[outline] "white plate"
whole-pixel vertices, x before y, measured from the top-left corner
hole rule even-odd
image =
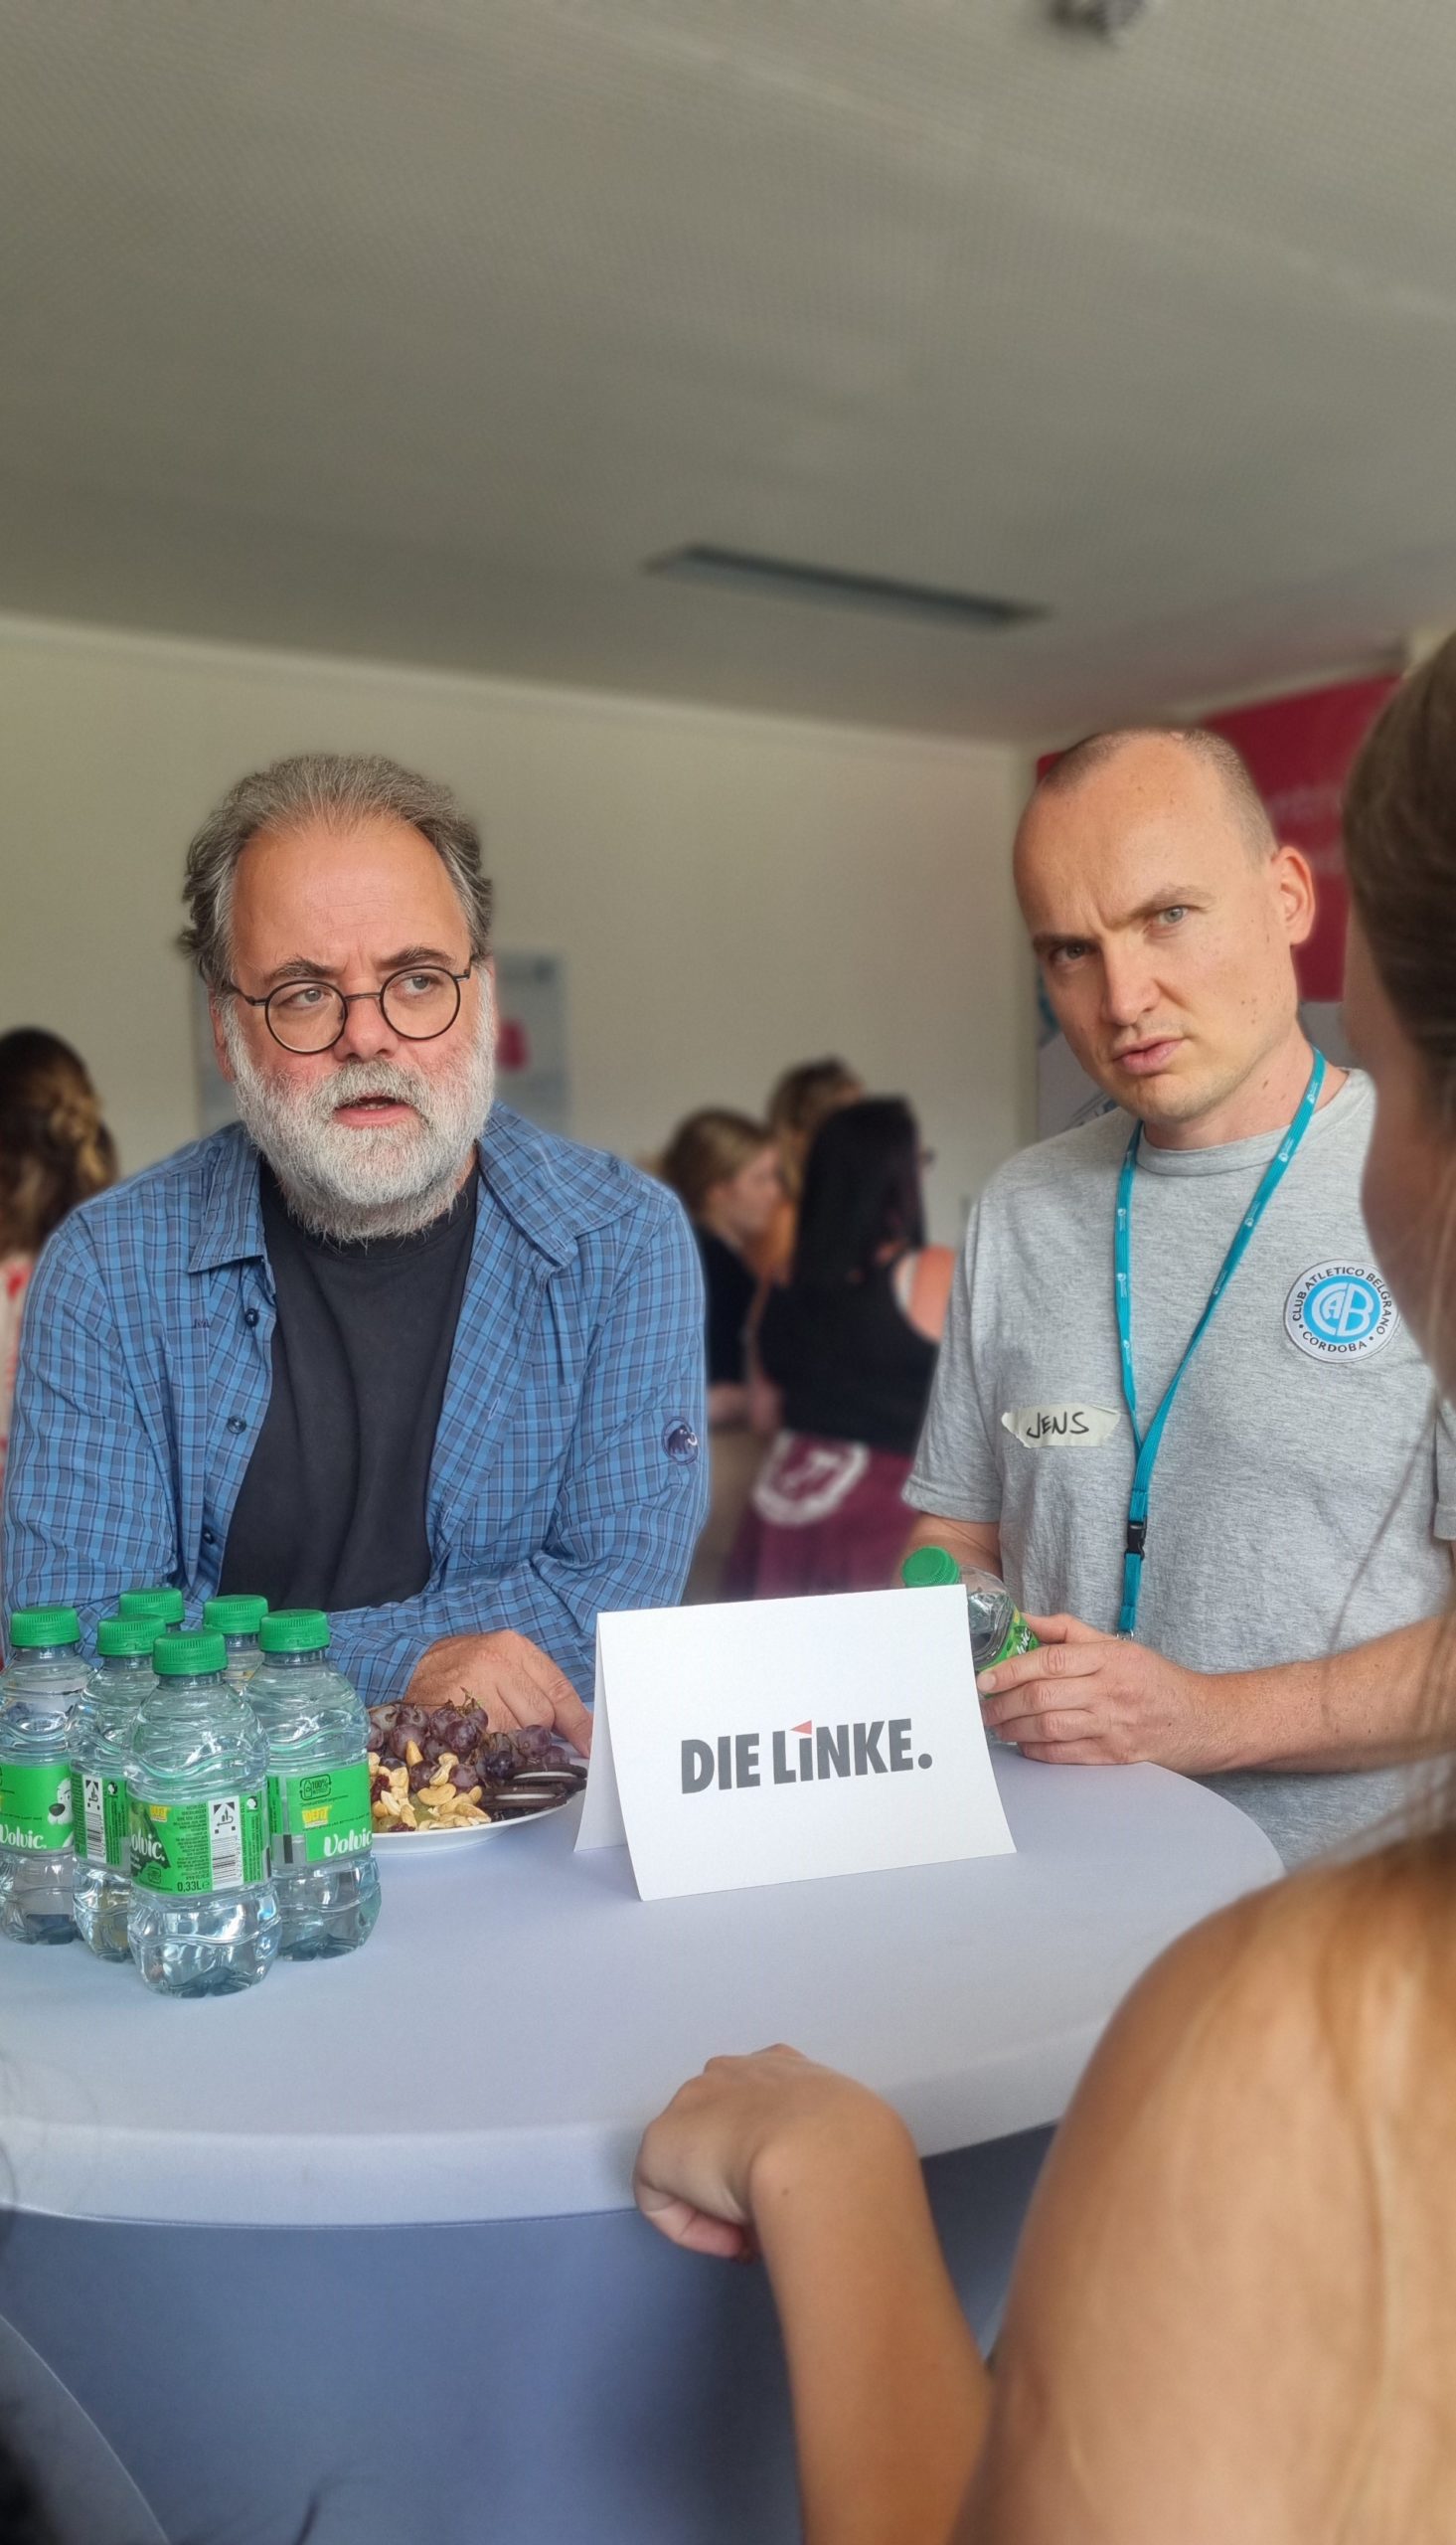
[[[566,1797],[565,1802],[537,1812],[508,1815],[493,1821],[467,1824],[457,1828],[441,1827],[410,1831],[374,1833],[375,1856],[394,1862],[411,1854],[434,1857],[454,1849],[462,1849],[514,1829],[529,1827],[554,1815],[578,1797],[573,1793]]]

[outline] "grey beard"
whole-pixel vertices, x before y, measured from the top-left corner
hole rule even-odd
[[[343,1062],[327,1079],[296,1093],[260,1073],[246,1048],[232,1005],[222,1004],[222,1027],[242,1122],[272,1170],[292,1214],[309,1233],[340,1243],[414,1234],[445,1213],[458,1189],[493,1103],[495,1026],[493,1001],[482,1001],[480,1036],[444,1077],[430,1078],[386,1060]],[[389,1096],[415,1107],[417,1125],[347,1131],[332,1120],[337,1105],[367,1096]]]

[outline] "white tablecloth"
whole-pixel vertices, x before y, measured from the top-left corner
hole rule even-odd
[[[1055,2120],[1118,1998],[1168,1942],[1213,1909],[1279,1873],[1274,1851],[1249,1819],[1193,1783],[1155,1769],[1048,1769],[998,1750],[996,1768],[1019,1852],[1013,1857],[642,1905],[623,1852],[571,1854],[577,1806],[439,1857],[385,1861],[381,1923],[366,1950],[334,1964],[280,1965],[247,1995],[193,2003],[152,1998],[129,1968],[98,1964],[79,1946],[43,1951],[0,1945],[1,2144],[16,2206],[64,2216],[194,2224],[310,2227],[569,2216],[627,2207],[631,2161],[643,2122],[709,2055],[783,2039],[866,2080],[898,2106],[925,2155],[970,2146]]]

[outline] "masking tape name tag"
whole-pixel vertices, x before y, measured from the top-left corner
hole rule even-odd
[[[1105,1444],[1122,1421],[1118,1412],[1087,1405],[1062,1404],[1004,1411],[1001,1420],[1003,1428],[1028,1447],[1095,1447]]]

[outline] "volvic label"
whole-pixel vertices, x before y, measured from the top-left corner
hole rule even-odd
[[[334,1768],[293,1776],[268,1776],[268,1800],[273,1870],[275,1874],[371,1852],[373,1840],[369,1769],[365,1759]]]
[[[0,1759],[0,1845],[33,1852],[70,1850],[73,1842],[73,1805],[70,1767],[65,1761],[42,1766]]]
[[[72,1806],[76,1851],[89,1863],[127,1874],[130,1869],[130,1814],[125,1783],[116,1776],[73,1768],[71,1776]]]
[[[267,1878],[267,1820],[262,1790],[170,1805],[130,1795],[130,1869],[133,1882],[142,1890],[165,1895],[205,1895],[261,1882]]]

